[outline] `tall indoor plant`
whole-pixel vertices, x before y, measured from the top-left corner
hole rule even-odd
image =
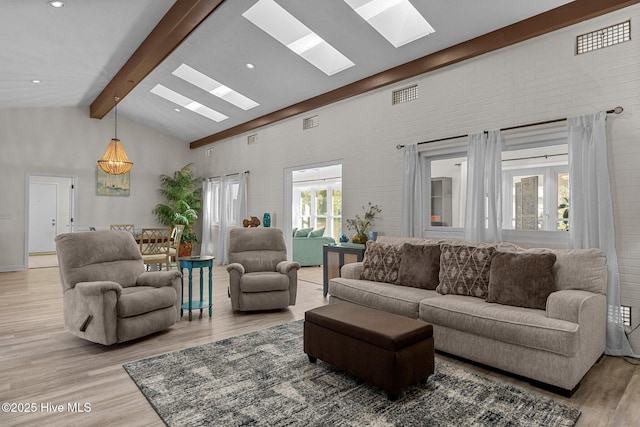
[[[193,227],[198,218],[198,213],[201,207],[201,179],[194,176],[193,163],[191,163],[174,172],[173,176],[163,175],[159,176],[161,184],[159,192],[167,202],[156,205],[153,212],[160,223],[168,227],[172,227],[175,225],[184,225],[184,229],[181,240],[179,256],[189,256],[194,242],[197,242],[197,237],[193,230]]]

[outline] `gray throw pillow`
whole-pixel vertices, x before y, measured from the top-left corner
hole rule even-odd
[[[490,275],[487,302],[493,302],[508,305],[539,309],[545,309],[548,296],[555,291],[555,277],[553,271],[553,266],[556,260],[556,255],[552,253],[542,253],[538,254],[528,253],[495,252],[491,260]]]
[[[425,245],[406,243],[400,248],[400,261],[398,275],[398,285],[435,290],[439,283],[440,259],[440,245]]]

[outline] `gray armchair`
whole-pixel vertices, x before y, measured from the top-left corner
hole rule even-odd
[[[180,307],[181,277],[178,271],[165,271],[147,272],[138,246],[132,234],[125,231],[94,231],[90,232],[68,233],[58,235],[55,240],[63,292],[63,305],[65,329],[81,338],[106,345],[132,340],[170,327],[179,320]]]
[[[295,305],[297,290],[297,272],[300,267],[300,263],[287,261],[286,247],[282,230],[271,228],[237,228],[230,231],[229,247],[228,254],[230,264],[226,267],[230,277],[229,293],[233,311],[244,311],[267,310],[285,308],[290,305]]]

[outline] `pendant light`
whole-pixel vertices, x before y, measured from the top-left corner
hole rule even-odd
[[[117,137],[117,105],[119,98],[115,96],[115,136],[110,142],[103,156],[97,162],[99,167],[108,174],[119,175],[129,172],[133,165],[133,164],[129,159],[120,141]]]

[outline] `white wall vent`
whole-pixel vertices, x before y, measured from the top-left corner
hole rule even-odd
[[[418,97],[418,84],[411,86],[393,91],[392,96],[392,105],[398,104],[417,99]]]
[[[319,120],[318,115],[306,118],[303,119],[303,130],[305,130],[319,126]]]
[[[257,143],[258,141],[258,135],[256,134],[252,134],[247,137],[247,145],[252,145]]]
[[[576,41],[576,54],[581,54],[617,44],[631,40],[630,20],[624,22],[584,34],[577,36]]]

